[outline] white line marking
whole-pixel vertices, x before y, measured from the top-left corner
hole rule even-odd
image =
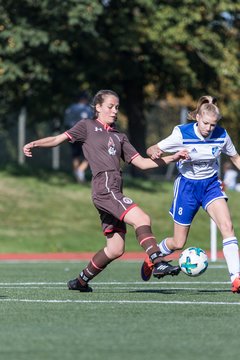
[[[131,282],[121,282],[116,281],[112,282],[91,282],[91,285],[96,285],[94,286],[103,285],[138,285],[146,286],[159,285],[166,284],[171,285],[176,284],[180,285],[181,284],[188,284],[192,285],[195,284],[199,285],[204,284],[230,284],[230,281],[199,281],[170,281],[172,282],[166,281],[155,281],[145,282],[141,281]],[[66,285],[67,281],[65,282],[0,282],[0,286],[30,286],[34,285],[38,286],[47,285],[51,286],[60,285]]]
[[[88,262],[88,260],[6,260],[2,259],[1,261],[0,259],[0,266],[2,265],[23,264],[21,265],[32,264],[79,264]],[[223,269],[227,268],[227,266],[224,261],[225,260],[219,260],[223,263],[221,264],[217,264],[209,262],[208,270],[211,269]],[[141,264],[143,260],[118,260],[114,265],[123,263],[128,264]],[[173,260],[177,261],[177,258]]]
[[[87,303],[92,304],[90,303],[97,304],[95,303],[102,304],[108,304],[112,303],[119,304],[169,304],[190,305],[240,305],[240,301],[238,302],[224,302],[194,301],[171,301],[149,300],[134,301],[128,300],[68,300],[70,299],[64,300],[48,300],[28,299],[0,299],[0,302],[15,302],[36,303],[80,303],[85,304]]]
[[[160,288],[151,288],[149,291],[154,291],[158,292],[163,291],[187,291],[185,290],[192,291],[196,291],[200,292],[209,291],[222,291],[225,289],[213,288],[212,286],[210,290],[209,290],[205,288],[193,287],[172,287],[164,286],[166,287],[161,286]],[[148,291],[147,289],[145,289],[138,287],[130,287],[128,286],[127,288],[123,286],[124,287],[114,287],[114,290],[122,291],[127,292],[141,292]],[[37,286],[20,287],[12,286],[8,286],[4,287],[0,287],[0,289],[25,289],[23,290],[32,289],[39,289],[41,288]],[[67,290],[67,286],[63,287],[58,286],[52,287],[43,286],[41,289],[44,289],[52,291],[61,290]],[[105,286],[103,287],[94,287],[94,289],[103,290],[103,291],[108,290],[112,290],[113,288],[110,286]]]

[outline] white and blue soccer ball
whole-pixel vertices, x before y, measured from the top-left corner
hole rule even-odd
[[[179,261],[179,265],[183,273],[189,276],[193,276],[194,277],[198,276],[202,274],[207,270],[208,264],[208,259],[207,255],[203,249],[196,247],[190,247],[186,249],[180,254]]]

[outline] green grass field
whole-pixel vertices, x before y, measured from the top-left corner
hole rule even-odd
[[[59,172],[38,172],[30,174],[18,171],[14,168],[14,173],[0,171],[0,244],[1,252],[53,252],[96,251],[104,245],[105,239],[102,233],[98,214],[91,201],[90,182],[83,185],[76,184],[70,176]],[[173,222],[168,212],[172,201],[172,182],[141,180],[134,180],[125,178],[125,194],[131,197],[151,216],[153,231],[159,241],[172,234]],[[198,245],[208,251],[210,244],[209,216],[201,209],[195,218],[189,236],[188,245]],[[239,207],[240,201],[240,193],[234,192],[229,192],[229,204],[237,237],[240,237]],[[128,233],[126,244],[126,251],[141,251],[132,228],[128,226]],[[221,249],[221,239],[218,233],[219,241],[217,246]]]
[[[181,273],[176,277],[166,277],[161,280],[151,280],[146,283],[141,281],[139,274],[140,262],[115,261],[92,282],[93,293],[81,293],[67,290],[66,282],[77,275],[85,263],[67,262],[0,262],[1,279],[0,284],[1,322],[0,333],[0,360],[51,360],[55,359],[114,360],[130,359],[134,360],[159,359],[183,360],[230,359],[237,359],[239,355],[239,315],[240,295],[231,293],[227,270],[224,262],[213,263],[201,277],[191,278]]]
[[[114,262],[92,282],[93,292],[85,294],[68,290],[66,284],[69,279],[75,278],[86,263],[69,262],[14,262],[0,261],[0,301],[1,305],[0,350],[0,360],[52,360],[56,359],[107,360],[120,360],[124,358],[134,360],[145,360],[150,358],[178,360],[235,359],[239,356],[239,315],[240,295],[232,294],[225,262],[211,263],[206,273],[196,278],[191,278],[181,273],[178,277],[167,277],[158,281],[142,282],[139,274],[140,262],[122,261]],[[90,183],[80,186],[65,174],[39,171],[37,173],[19,172],[11,172],[0,171],[0,245],[2,253],[61,252],[97,251],[105,243],[97,213],[91,202]],[[125,194],[133,198],[152,218],[154,232],[159,240],[172,233],[172,221],[168,213],[172,198],[172,183],[143,180],[131,180],[126,178]],[[201,210],[195,218],[189,237],[188,245],[200,246],[207,251],[210,246],[209,217]],[[239,211],[240,193],[229,192],[229,203],[237,236],[240,235]],[[142,251],[137,243],[132,229],[128,228],[126,251]],[[218,242],[218,248],[221,249],[221,238]]]

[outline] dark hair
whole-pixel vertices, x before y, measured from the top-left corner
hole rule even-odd
[[[96,109],[96,105],[100,104],[101,106],[105,99],[105,97],[110,95],[115,97],[119,99],[119,97],[117,93],[111,90],[99,90],[94,97],[91,105],[93,109],[94,112],[93,119],[97,119],[98,115],[98,113]]]
[[[218,98],[207,95],[206,95],[199,98],[196,109],[193,111],[188,113],[188,119],[192,120],[196,120],[196,116],[197,114],[201,115],[206,112],[210,112],[217,116],[218,120],[222,117],[221,116],[219,108],[217,106],[217,99]]]

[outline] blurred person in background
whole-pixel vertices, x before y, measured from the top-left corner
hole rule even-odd
[[[123,194],[123,185],[122,172],[120,166],[121,160],[143,170],[154,168],[172,162],[188,158],[187,151],[183,150],[174,154],[155,160],[148,158],[143,158],[131,144],[125,134],[118,131],[115,125],[119,106],[119,97],[113,90],[100,90],[95,96],[93,100],[94,115],[93,120],[82,120],[64,133],[30,142],[23,147],[25,156],[32,157],[32,149],[39,147],[54,147],[66,141],[83,143],[83,150],[92,172],[92,201],[99,214],[103,232],[106,237],[106,245],[94,255],[88,264],[80,273],[78,277],[68,282],[68,290],[77,290],[81,292],[91,292],[92,288],[88,286],[89,281],[100,273],[114,260],[122,256],[125,250],[125,244],[126,224],[133,226],[137,240],[153,262],[153,276],[159,278],[169,275],[177,275],[180,270],[180,266],[173,266],[166,261],[162,261],[155,237],[152,232],[150,217],[130,198]]]
[[[233,167],[233,164],[230,162],[228,161],[224,163],[223,168],[223,183],[227,191],[228,190],[236,190],[238,173]]]
[[[65,110],[64,119],[64,126],[66,130],[74,126],[78,121],[88,119],[92,119],[93,115],[92,109],[89,103],[89,97],[87,92],[82,92],[76,97],[76,101],[72,104]],[[84,156],[81,143],[77,142],[75,143],[70,143],[71,148],[72,162],[73,172],[76,179],[79,183],[85,182],[85,173],[88,167],[88,163]]]
[[[215,222],[222,236],[223,253],[226,261],[232,285],[231,289],[233,293],[240,293],[240,269],[238,241],[234,232],[231,217],[227,203],[227,196],[223,189],[222,182],[218,179],[219,163],[219,158],[222,153],[226,154],[237,169],[240,169],[240,156],[237,152],[226,130],[217,124],[221,117],[216,98],[207,95],[202,97],[198,100],[197,107],[194,111],[189,113],[189,119],[194,121],[184,125],[179,125],[175,127],[171,135],[146,150],[151,159],[155,160],[160,158],[164,152],[175,152],[183,149],[187,149],[189,154],[189,159],[183,160],[178,163],[178,168],[179,174],[174,183],[174,197],[170,213],[174,221],[174,232],[173,237],[168,237],[159,243],[158,246],[163,258],[184,247],[186,243],[192,221],[201,206]],[[152,262],[147,256],[141,268],[141,276],[144,281],[148,281],[152,273]]]

